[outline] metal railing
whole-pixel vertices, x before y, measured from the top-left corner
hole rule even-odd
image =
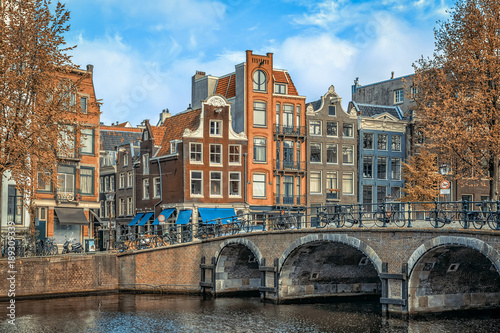
[[[294,136],[305,136],[306,134],[306,127],[304,126],[289,126],[281,124],[274,124],[274,133],[275,135]]]

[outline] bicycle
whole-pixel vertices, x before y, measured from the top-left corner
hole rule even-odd
[[[349,228],[353,227],[354,225],[358,225],[361,227],[369,226],[364,224],[363,225],[362,220],[364,215],[363,211],[363,207],[359,207],[358,216],[358,218],[355,218],[355,214],[353,205],[350,205],[345,208],[345,211],[343,215],[343,226],[345,226]]]
[[[324,207],[322,212],[318,212],[318,221],[319,219],[318,227],[320,228],[331,227],[333,226],[339,228],[343,226],[344,224],[343,219],[342,221],[340,213],[340,209],[339,205],[334,207],[334,212],[330,214],[327,210],[327,207]]]
[[[375,225],[379,227],[387,227],[388,224],[394,224],[398,227],[404,227],[406,223],[402,214],[400,210],[400,204],[381,204],[375,214]],[[386,205],[389,205],[387,210]]]

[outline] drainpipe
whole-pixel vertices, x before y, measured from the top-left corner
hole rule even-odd
[[[155,220],[156,218],[156,207],[161,203],[162,203],[162,183],[162,179],[161,164],[159,159],[157,159],[158,167],[159,171],[160,183],[160,199],[154,206],[153,212],[154,214],[153,216]],[[157,228],[156,224],[155,227],[155,233],[156,235]],[[153,185],[154,187],[154,184]]]
[[[248,205],[247,200],[247,181],[248,183],[247,176],[247,153],[245,153],[243,154],[244,160],[244,201],[245,205]]]

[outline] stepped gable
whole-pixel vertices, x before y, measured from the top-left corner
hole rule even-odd
[[[201,109],[193,110],[187,111],[173,115],[165,120],[164,124],[161,127],[164,129],[161,147],[159,151],[156,156],[164,156],[170,154],[170,140],[181,140],[185,129],[189,129],[194,132],[199,126],[200,121]]]

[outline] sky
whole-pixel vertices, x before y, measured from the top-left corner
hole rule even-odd
[[[168,109],[173,114],[186,110],[191,101],[191,78],[198,69],[216,77],[233,72],[236,65],[245,61],[245,50],[252,50],[254,54],[274,53],[274,68],[288,70],[300,95],[307,97],[306,102],[317,100],[333,85],[345,109],[351,98],[351,85],[358,76],[361,86],[390,79],[391,71],[398,77],[413,73],[412,64],[420,58],[432,56],[434,48],[434,29],[439,21],[448,20],[447,10],[453,5],[452,0],[317,0],[125,0],[62,0],[70,12],[71,29],[65,36],[67,44],[78,46],[71,54],[73,62],[82,68],[89,64],[94,65],[94,84],[97,98],[103,100],[101,122],[107,125],[129,121],[134,127],[147,118],[155,126],[162,109]]]

